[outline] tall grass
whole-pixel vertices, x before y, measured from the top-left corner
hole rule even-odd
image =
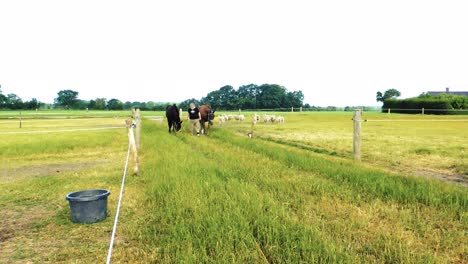
[[[217,133],[214,137],[220,139],[225,144],[231,144],[264,154],[291,167],[296,167],[306,170],[312,170],[324,176],[334,180],[338,184],[346,185],[354,189],[359,192],[378,197],[385,200],[390,199],[395,200],[404,204],[417,202],[429,205],[439,206],[444,208],[449,207],[461,211],[466,210],[468,205],[468,197],[465,188],[444,184],[437,181],[432,181],[408,176],[390,175],[382,171],[368,169],[345,160],[339,160],[317,159],[302,150],[270,144],[257,140],[253,141],[247,138],[236,138],[227,131],[223,131],[223,133]]]

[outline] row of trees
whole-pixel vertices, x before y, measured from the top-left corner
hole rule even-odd
[[[15,94],[11,93],[6,95],[3,94],[0,86],[0,109],[10,109],[14,110],[21,109],[36,109],[40,107],[44,104],[40,102],[35,98],[29,101],[23,102],[23,101],[20,97]]]
[[[54,104],[56,108],[69,109],[78,109],[101,110],[124,110],[124,103],[117,99],[111,99],[107,101],[105,98],[97,98],[94,100],[87,101],[78,99],[78,91],[68,90],[62,90],[58,92],[58,97],[54,99]]]
[[[224,86],[217,90],[211,92],[199,100],[192,98],[193,99],[188,99],[180,103],[180,107],[183,109],[187,109],[190,103],[193,102],[197,104],[210,104],[214,109],[223,110],[228,110],[247,109],[251,110],[256,109],[289,109],[292,107],[298,108],[303,106],[304,95],[303,95],[302,91],[296,91],[290,92],[283,86],[275,84],[264,84],[260,85],[252,84],[240,86],[237,90],[229,85]]]
[[[69,90],[62,90],[58,92],[57,96],[54,100],[54,104],[47,104],[40,102],[34,98],[30,101],[23,101],[20,97],[15,94],[4,95],[0,88],[0,109],[20,110],[21,109],[29,110],[42,109],[50,109],[54,108],[59,109],[79,109],[83,110],[87,109],[92,110],[122,110],[126,109],[139,108],[142,110],[147,110],[160,111],[164,110],[168,103],[158,103],[150,101],[148,102],[129,102],[131,101],[123,102],[115,98],[108,100],[105,98],[97,98],[93,100],[82,100],[78,98],[79,93],[77,91]]]
[[[240,86],[237,90],[229,85],[224,86],[217,90],[211,92],[199,100],[193,98],[183,101],[178,105],[183,109],[187,109],[192,101],[198,104],[210,104],[214,109],[221,110],[254,109],[286,109],[303,107],[304,96],[302,91],[296,91],[290,92],[283,86],[275,84],[264,84],[260,85],[252,84]],[[164,110],[169,103],[143,102],[123,102],[115,98],[108,100],[105,98],[98,98],[88,101],[78,99],[78,91],[68,90],[63,90],[59,91],[53,105],[48,105],[33,99],[29,102],[23,102],[16,94],[3,95],[0,89],[0,109],[33,109],[42,108],[75,109],[104,110],[118,110],[129,109],[137,107],[143,110],[148,110],[159,111]]]

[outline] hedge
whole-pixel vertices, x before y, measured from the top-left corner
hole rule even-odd
[[[385,100],[382,108],[382,112],[387,112],[390,107],[392,113],[421,113],[422,108],[424,108],[424,113],[431,114],[468,114],[468,98],[467,96],[457,96],[431,97],[428,96],[424,97],[419,97],[404,99],[393,99]],[[458,111],[460,110],[467,110],[467,111]]]

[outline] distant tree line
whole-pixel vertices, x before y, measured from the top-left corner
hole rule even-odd
[[[20,97],[13,93],[12,93],[5,95],[3,93],[0,85],[0,109],[10,109],[14,110],[21,109],[35,109],[39,108],[44,104],[40,102],[35,98],[31,99],[30,101],[26,101],[24,102]]]
[[[138,108],[144,111],[148,110],[153,111],[161,111],[165,109],[168,103],[159,103],[151,101],[145,102],[141,102],[137,101],[131,102],[129,101],[123,102],[117,99],[113,98],[109,100],[105,98],[97,98],[93,100],[82,100],[78,99],[78,92],[71,90],[63,90],[58,93],[58,97],[54,99],[54,104],[55,108],[64,109],[77,109],[84,110],[82,109],[95,110],[126,110],[134,108]]]
[[[151,101],[145,102],[140,102],[136,101],[132,102],[128,101],[124,102],[114,98],[108,100],[105,98],[97,98],[93,100],[82,100],[78,98],[79,93],[77,91],[69,90],[62,90],[58,92],[53,104],[47,104],[40,102],[34,98],[30,101],[23,102],[21,98],[15,94],[4,95],[0,88],[0,109],[20,110],[51,109],[69,109],[86,110],[84,109],[93,110],[123,110],[135,108],[138,108],[142,110],[161,111],[165,109],[168,103],[159,103]]]
[[[192,98],[179,103],[182,109],[187,109],[191,101],[197,104],[208,104],[215,109],[220,110],[235,110],[242,109],[246,110],[263,109],[289,109],[292,107],[298,108],[303,106],[304,94],[300,91],[289,92],[285,87],[277,84],[264,84],[260,85],[252,84],[240,86],[237,90],[230,85],[223,86],[217,90],[210,92],[199,100]]]
[[[190,98],[178,104],[183,109],[187,109],[192,101],[198,105],[203,104],[208,104],[217,110],[236,110],[240,109],[247,110],[262,109],[289,110],[291,107],[298,108],[302,107],[304,98],[302,91],[289,91],[283,86],[276,84],[264,84],[260,85],[252,84],[240,86],[237,90],[229,85],[224,86],[217,90],[210,92],[205,96],[200,99]],[[3,95],[0,89],[0,109],[36,109],[40,108],[51,109],[51,108],[58,109],[119,110],[138,108],[142,110],[163,111],[169,103],[164,102],[160,103],[152,102],[123,102],[117,99],[113,98],[109,100],[105,98],[97,98],[90,101],[78,99],[79,92],[71,90],[62,90],[58,92],[53,104],[45,104],[34,99],[29,102],[23,102],[16,94]]]

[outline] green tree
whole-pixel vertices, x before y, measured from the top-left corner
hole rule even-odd
[[[130,101],[126,101],[124,104],[124,109],[127,109],[125,110],[130,109],[132,108],[132,103]]]
[[[62,107],[66,109],[71,109],[77,107],[79,102],[78,96],[78,92],[71,90],[62,90],[58,92],[58,97],[54,100],[56,105],[60,107]]]
[[[1,90],[1,85],[0,88],[0,108],[5,108],[7,103],[7,97],[4,95],[3,94]]]
[[[156,103],[152,101],[148,101],[146,104],[146,106],[147,110],[154,111],[156,107]]]
[[[95,106],[94,109],[98,110],[102,110],[106,109],[107,103],[106,99],[104,98],[96,98],[95,102]]]
[[[25,108],[33,110],[40,108],[43,103],[39,102],[38,101],[36,98],[32,98],[31,101],[28,101],[24,103]]]
[[[110,99],[107,103],[107,108],[110,110],[123,110],[123,107],[124,105],[120,100],[116,99]]]
[[[302,91],[295,91],[293,92],[288,92],[285,97],[286,101],[284,105],[281,107],[293,107],[298,108],[302,106],[303,104],[304,95],[303,95]]]
[[[94,110],[96,106],[96,101],[94,100],[90,100],[87,106],[88,109],[90,110]]]
[[[238,100],[237,91],[233,87],[229,85],[225,85],[218,90],[210,92],[206,97],[202,98],[201,103],[204,104],[209,104],[212,108],[217,109],[233,110],[238,108]]]
[[[223,107],[223,102],[221,98],[222,97],[220,89],[215,91],[209,92],[206,97],[202,97],[200,101],[202,105],[203,104],[208,104],[214,108],[216,109],[220,109],[221,108],[225,109],[227,108]]]
[[[142,102],[139,107],[140,110],[144,111],[148,110],[147,103],[146,102]]]
[[[391,88],[393,89],[386,90],[383,95],[380,91],[377,92],[376,97],[377,102],[383,102],[386,100],[391,99],[395,99],[400,96],[401,96],[401,94],[398,90]]]
[[[22,109],[24,105],[22,99],[18,96],[15,94],[11,93],[6,96],[6,104],[7,108],[15,110],[20,109]]]
[[[248,84],[250,85],[244,85],[239,87],[238,92],[237,90],[239,108],[244,109],[256,109],[257,103],[257,95],[259,91],[257,85],[253,84]]]
[[[78,102],[76,104],[73,108],[75,109],[86,110],[84,109],[88,108],[88,106],[90,103],[90,101],[82,100],[78,100]]]
[[[286,88],[282,86],[275,84],[264,84],[259,86],[260,93],[257,97],[257,107],[261,109],[278,109],[284,107],[284,103],[286,94]]]

